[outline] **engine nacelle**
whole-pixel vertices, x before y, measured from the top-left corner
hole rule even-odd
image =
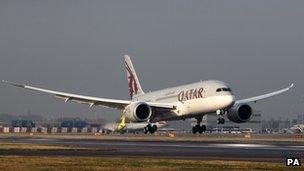
[[[227,118],[231,121],[232,121],[236,123],[243,123],[249,121],[251,117],[252,113],[252,109],[249,105],[245,104],[240,104],[235,106],[233,106],[229,111],[228,109]]]
[[[151,107],[147,104],[143,102],[135,102],[126,107],[125,111],[124,112],[125,115],[128,120],[134,122],[144,122],[148,121],[151,117],[152,115],[152,111]]]

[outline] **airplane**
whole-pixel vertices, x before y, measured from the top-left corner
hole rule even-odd
[[[290,129],[291,132],[295,134],[304,133],[304,124],[296,124],[298,125],[293,125]]]
[[[230,86],[225,82],[217,80],[211,80],[201,81],[194,83],[145,93],[142,88],[130,58],[128,55],[124,55],[124,62],[127,73],[127,76],[130,96],[130,100],[124,100],[104,98],[95,97],[69,93],[41,88],[24,84],[20,84],[3,80],[2,82],[18,87],[51,94],[59,98],[64,99],[65,102],[72,101],[84,104],[88,104],[90,108],[94,106],[97,106],[120,109],[123,115],[120,115],[126,119],[121,119],[121,127],[125,127],[125,122],[146,123],[146,128],[149,133],[153,133],[157,130],[157,126],[153,123],[160,121],[179,120],[183,120],[191,118],[196,118],[197,124],[191,128],[193,134],[199,133],[201,134],[206,131],[206,125],[202,124],[202,119],[204,115],[216,114],[218,118],[217,121],[218,124],[224,124],[226,120],[222,117],[226,115],[228,119],[236,123],[243,123],[250,120],[252,113],[252,108],[250,104],[264,99],[269,98],[287,91],[293,87],[293,84],[286,88],[269,93],[253,97],[237,100]]]
[[[107,133],[117,132],[122,133],[126,133],[124,132],[131,133],[135,133],[142,132],[146,134],[149,132],[146,126],[147,126],[147,123],[145,122],[135,123],[129,122],[131,123],[125,123],[125,126],[121,128],[119,128],[119,124],[121,124],[116,122],[112,122],[104,125],[102,129]],[[169,125],[168,124],[168,123],[164,121],[160,121],[152,124],[156,126],[156,129],[163,128]]]

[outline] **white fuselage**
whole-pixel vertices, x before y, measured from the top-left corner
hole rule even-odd
[[[134,97],[133,101],[139,101],[161,103],[172,103],[177,107],[173,112],[158,116],[154,121],[171,118],[184,116],[185,118],[192,117],[196,115],[201,115],[216,112],[214,111],[226,109],[232,107],[235,101],[234,95],[232,94],[231,90],[227,84],[223,82],[214,80],[210,80],[208,81],[203,81],[196,83],[165,89],[152,92],[144,94],[140,96]]]

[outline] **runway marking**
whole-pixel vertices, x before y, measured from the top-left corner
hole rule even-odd
[[[38,138],[32,138],[30,139],[26,139],[24,140],[37,141],[56,141],[56,139],[40,138],[42,139]],[[57,141],[58,141],[58,140],[57,139]]]
[[[288,147],[297,148],[304,148],[304,146],[290,146]]]
[[[214,144],[214,146],[223,147],[240,147],[255,148],[259,148],[272,147],[276,147],[275,145],[271,145],[255,144]]]

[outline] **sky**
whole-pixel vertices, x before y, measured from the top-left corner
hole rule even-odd
[[[238,0],[222,1],[206,0],[202,1],[164,0],[137,0],[106,1],[92,0],[85,1],[79,0],[1,0],[0,5],[0,79],[29,84],[46,88],[99,97],[121,99],[129,99],[126,74],[123,65],[123,54],[130,55],[144,90],[149,91],[210,79],[216,79],[224,81],[230,84],[238,98],[245,98],[266,93],[289,86],[292,82],[296,86],[289,92],[271,99],[259,102],[253,105],[254,109],[262,111],[265,118],[293,118],[304,111],[304,10],[304,1],[265,0]],[[120,111],[98,107],[90,107],[72,102],[66,103],[49,95],[15,88],[4,84],[0,84],[0,113],[25,114],[29,111],[50,118],[70,116],[88,118],[103,117],[112,122],[120,115]]]

